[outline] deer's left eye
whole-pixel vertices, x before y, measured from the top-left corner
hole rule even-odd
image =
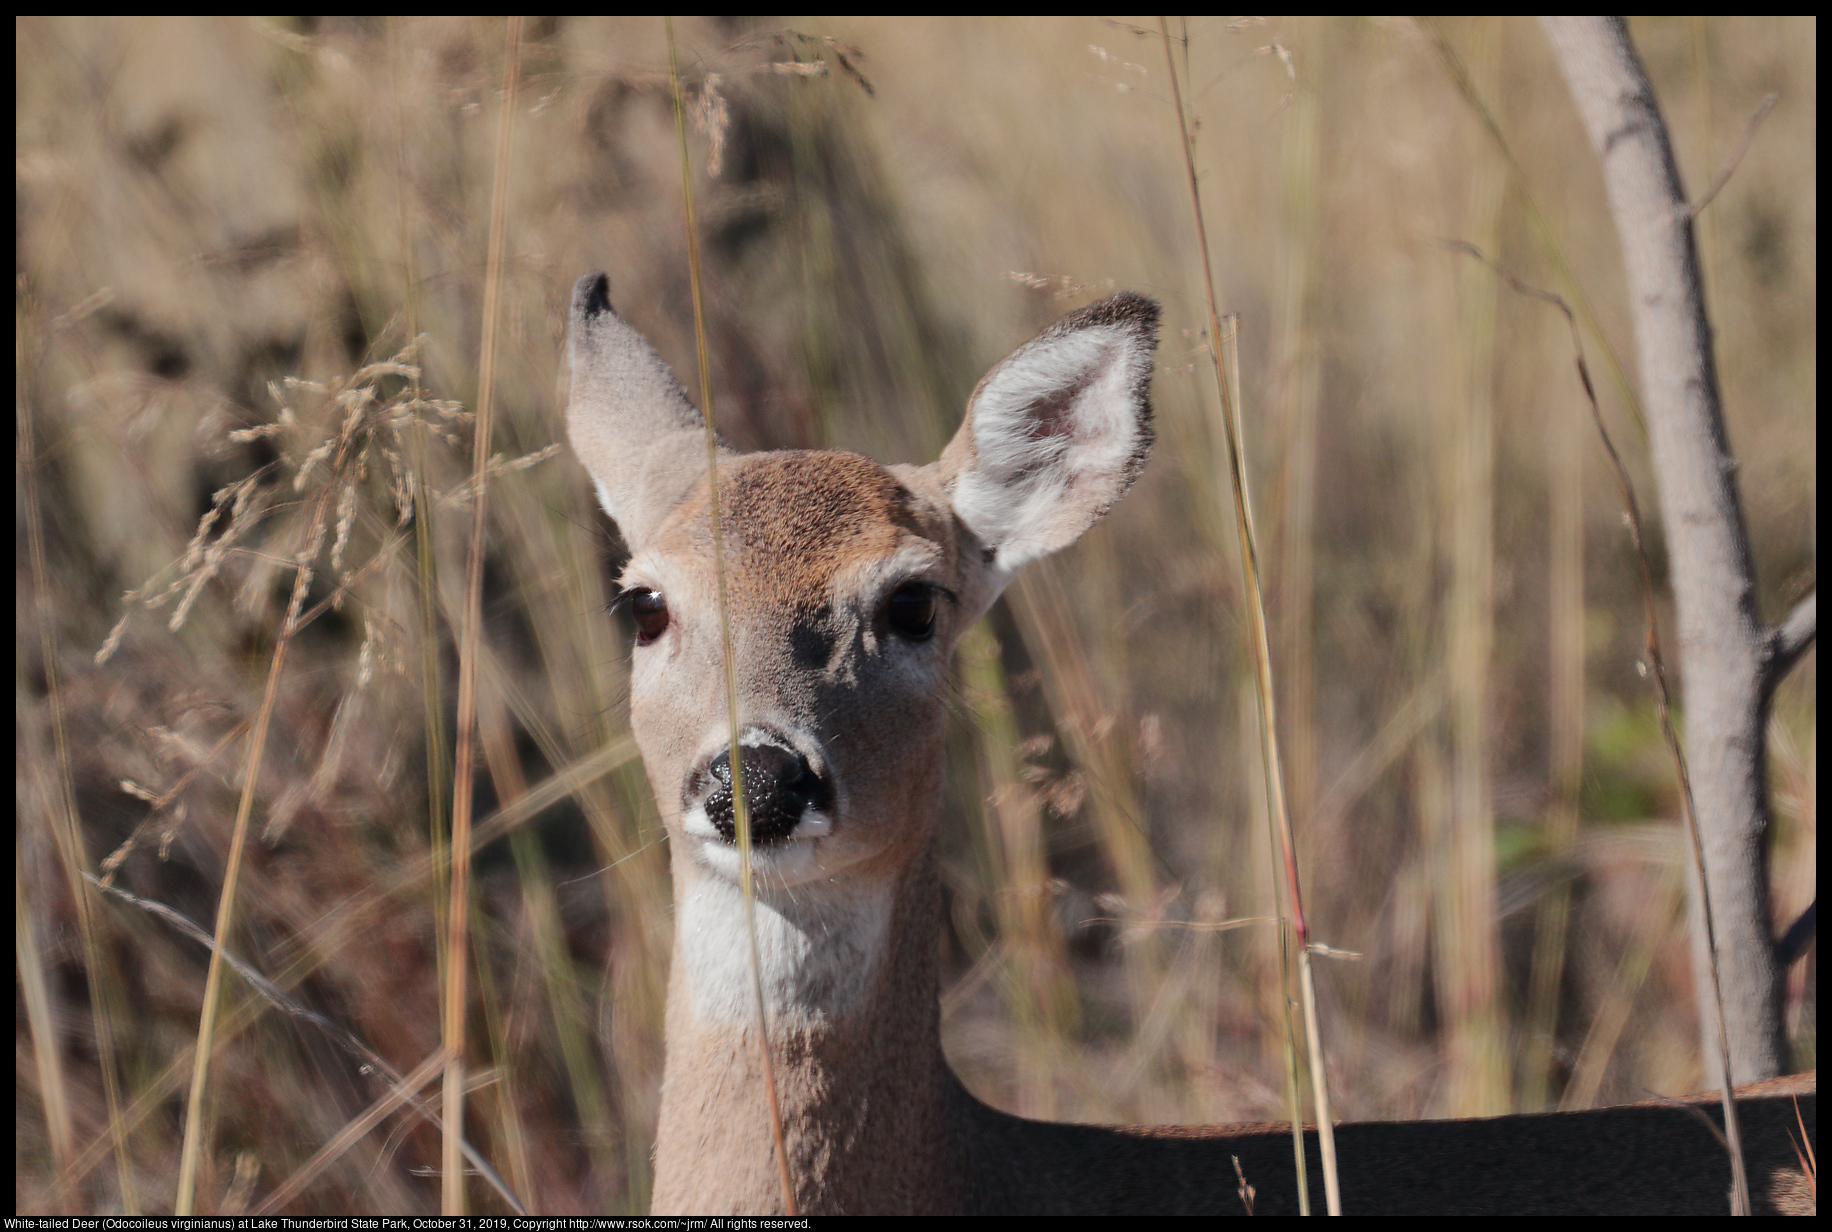
[[[926,641],[933,635],[937,604],[938,588],[925,583],[910,583],[898,588],[886,601],[886,617],[889,628],[909,641]]]

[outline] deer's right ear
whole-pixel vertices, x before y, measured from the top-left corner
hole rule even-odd
[[[610,308],[608,276],[598,272],[581,278],[574,286],[569,323],[571,378],[568,418],[572,446],[594,480],[601,503],[632,547],[644,542],[705,471],[704,422],[671,371],[652,347]]]
[[[990,370],[971,396],[966,419],[938,464],[953,510],[989,553],[995,593],[1025,564],[1076,540],[1123,495],[1143,468],[1154,438],[1148,390],[1159,323],[1158,303],[1138,294],[1121,293],[1068,315]]]

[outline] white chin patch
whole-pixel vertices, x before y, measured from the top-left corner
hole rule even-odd
[[[870,882],[840,886],[820,882],[754,899],[755,951],[763,994],[773,1026],[793,1028],[831,1024],[856,1014],[876,984],[886,948],[891,896],[886,888]],[[686,888],[677,901],[676,930],[681,962],[672,977],[687,981],[695,1016],[704,1022],[746,1026],[754,1022],[755,1006],[751,969],[752,941],[734,871],[733,879],[705,875]],[[781,859],[810,850],[810,844],[782,845]],[[736,849],[723,847],[720,854],[729,856],[735,871]],[[702,844],[702,859],[711,852]]]
[[[794,830],[787,838],[767,844],[753,845],[751,855],[754,872],[792,883],[818,873],[819,842],[833,833],[832,819],[826,811],[810,810],[804,814]],[[711,871],[735,881],[739,878],[741,861],[737,845],[723,837],[708,815],[703,803],[690,808],[682,818],[683,831],[694,843],[699,861]]]

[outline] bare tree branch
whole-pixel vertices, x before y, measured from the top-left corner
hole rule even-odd
[[[1711,1084],[1723,1083],[1713,979],[1721,980],[1730,1070],[1743,1082],[1787,1072],[1781,970],[1776,961],[1769,893],[1765,672],[1775,653],[1773,635],[1759,620],[1752,558],[1735,482],[1736,466],[1725,427],[1689,206],[1653,90],[1620,18],[1546,18],[1542,20],[1600,164],[1622,252],[1637,344],[1639,376],[1669,553],[1677,613],[1686,743],[1706,884],[1689,872],[1690,918],[1704,1057]]]
[[[1807,947],[1816,935],[1816,898],[1783,934],[1776,944],[1778,958],[1783,967],[1788,967],[1805,953]]]
[[[1764,681],[1764,694],[1772,694],[1773,689],[1784,679],[1798,660],[1814,642],[1816,637],[1816,591],[1800,601],[1772,634],[1771,655],[1765,668]]]
[[[1765,96],[1749,120],[1738,146],[1727,159],[1712,183],[1696,202],[1689,206],[1689,213],[1694,218],[1705,209],[1727,183],[1752,143],[1756,130],[1778,100],[1778,95],[1772,92]]]

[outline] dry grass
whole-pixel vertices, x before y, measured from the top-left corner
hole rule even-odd
[[[252,810],[227,951],[406,1074],[439,1050],[456,686],[503,33],[496,22],[429,20],[298,25],[150,19],[32,19],[18,23],[16,382],[19,421],[17,1210],[171,1210],[209,950],[150,913],[82,889],[87,870],[210,928],[245,786]],[[1188,57],[1220,307],[1242,314],[1243,394],[1290,795],[1313,936],[1360,959],[1321,962],[1317,989],[1339,1116],[1399,1117],[1612,1101],[1698,1081],[1674,786],[1642,676],[1638,574],[1557,318],[1438,242],[1460,238],[1579,306],[1605,410],[1648,508],[1646,451],[1619,373],[1631,347],[1602,187],[1557,73],[1530,23],[1194,22]],[[1028,575],[962,649],[945,829],[949,1055],[977,1091],[1022,1113],[1095,1120],[1255,1120],[1283,1115],[1278,961],[1270,917],[1259,748],[1231,511],[1200,336],[1207,312],[1160,49],[1110,23],[881,19],[778,32],[685,24],[712,380],[722,429],[741,447],[849,446],[890,461],[933,457],[983,368],[1067,306],[1120,285],[1164,299],[1158,454],[1138,488],[1081,546]],[[560,441],[560,336],[572,278],[608,268],[616,300],[682,374],[695,370],[678,164],[660,23],[530,22],[507,183],[476,698],[467,1134],[535,1211],[646,1208],[670,909],[659,823],[626,730],[623,635],[602,612],[620,545]],[[1636,23],[1693,191],[1708,185],[1766,93],[1781,99],[1700,224],[1722,374],[1766,618],[1775,619],[1816,580],[1816,28],[1809,19]],[[315,1025],[227,975],[204,1094],[197,1209],[252,1210],[299,1176],[287,1213],[436,1208],[439,1134],[412,1112],[349,1129],[392,1085]],[[1815,893],[1816,656],[1783,685],[1773,726],[1775,906],[1790,919]],[[1789,1025],[1802,1065],[1816,1059],[1816,956],[1794,970]],[[285,643],[257,775],[244,772],[271,665]],[[295,629],[282,631],[301,558],[308,562]]]

